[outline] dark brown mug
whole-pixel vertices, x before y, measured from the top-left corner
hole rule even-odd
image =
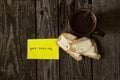
[[[79,37],[86,36],[88,36],[90,34],[96,34],[102,36],[104,36],[105,33],[100,30],[96,28],[96,24],[97,22],[96,17],[93,12],[90,12],[88,13],[86,8],[81,8],[83,9],[79,9],[74,12],[70,17],[69,21],[70,27],[72,31],[72,33],[73,33]]]
[[[104,36],[106,34],[100,30],[96,28],[96,24],[97,22],[96,17],[92,11],[92,0],[88,0],[89,6],[88,4],[88,8],[82,8],[77,10],[70,16],[69,21],[70,27],[72,31],[72,33],[78,36],[78,37],[87,36],[90,34],[96,34],[102,36]]]

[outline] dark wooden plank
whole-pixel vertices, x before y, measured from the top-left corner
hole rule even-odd
[[[27,39],[30,38],[34,38],[35,34],[35,23],[34,4],[34,0],[0,0],[0,58],[0,80],[36,80],[36,66],[35,61],[31,61],[26,59],[27,58],[26,54],[27,56]]]
[[[58,13],[57,6],[58,0],[37,0],[36,4],[37,18],[37,38],[53,38],[57,37],[58,33]],[[37,71],[38,75],[37,73],[38,78],[36,79],[41,80],[59,80],[59,61],[49,60],[44,60],[40,61],[39,59],[37,66],[38,65]]]
[[[102,38],[98,37],[99,36],[94,36],[94,37],[98,43],[98,46],[102,56],[102,59],[99,61],[93,60],[93,80],[120,80],[120,61],[119,63],[120,59],[120,7],[119,9],[120,1],[118,0],[94,0],[94,10],[96,14],[98,21],[97,27],[98,27],[103,30],[106,34],[106,36]]]
[[[85,58],[81,61],[79,62],[76,61],[72,58],[66,53],[61,49],[60,52],[60,80],[92,80],[91,63],[91,59]],[[59,0],[59,32],[60,30],[59,34],[60,34],[65,31],[66,32],[70,31],[68,24],[68,21],[69,17],[73,12],[74,11],[78,8],[84,7],[88,7],[85,5],[87,4],[86,0]]]

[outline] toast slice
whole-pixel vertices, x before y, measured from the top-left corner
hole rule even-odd
[[[86,37],[82,37],[84,38],[77,39],[72,42],[70,48],[71,51],[79,53],[83,53],[89,49],[91,46],[92,48],[92,43],[90,39]]]
[[[58,38],[57,43],[57,45],[63,49],[65,51],[76,60],[78,61],[82,60],[82,57],[79,53],[71,51],[70,49],[70,45],[73,40],[77,39],[77,37],[69,33],[65,33],[61,34]]]
[[[95,41],[92,39],[86,37],[82,37],[84,38],[77,39],[72,42],[70,48],[71,51],[78,53],[84,56],[86,56],[90,58],[96,59],[100,59],[101,57],[101,56],[98,52],[97,46]]]
[[[97,47],[93,46],[89,49],[89,50],[83,53],[80,54],[86,56],[87,56],[87,57],[95,59],[100,59],[101,57],[100,53],[99,55],[98,52],[95,51],[95,48]]]

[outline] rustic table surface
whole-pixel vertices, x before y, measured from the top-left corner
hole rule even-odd
[[[67,26],[69,17],[76,9],[83,7],[87,7],[87,0],[0,0],[0,80],[120,80],[120,0],[93,0],[93,5],[94,9],[93,10],[97,18],[97,27],[104,31],[106,34],[104,38],[97,36],[93,35],[92,37],[96,40],[98,44],[99,50],[102,56],[102,60],[93,60],[85,57],[83,61],[77,62],[62,50],[60,48],[60,59],[59,61],[47,60],[28,60],[26,59],[27,47],[27,39],[34,38],[57,38],[59,34],[60,34],[64,31]]]

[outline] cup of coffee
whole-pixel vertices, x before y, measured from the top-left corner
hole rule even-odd
[[[85,8],[83,8],[81,9],[76,10],[70,17],[69,20],[70,27],[72,31],[72,33],[79,37],[88,36],[90,34],[96,34],[102,36],[103,36],[106,34],[100,30],[96,28],[96,24],[97,22],[96,17],[92,11],[88,13],[87,9]]]

